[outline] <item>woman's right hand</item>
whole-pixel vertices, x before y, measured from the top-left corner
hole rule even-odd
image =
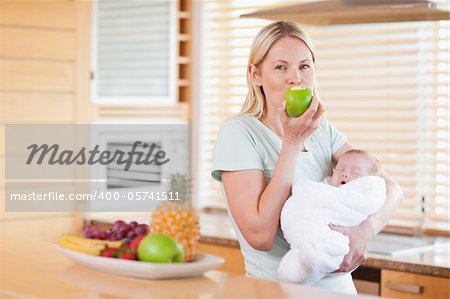
[[[300,146],[314,131],[318,128],[320,119],[323,114],[325,110],[321,102],[317,92],[315,92],[310,106],[300,117],[296,118],[292,118],[287,115],[286,110],[286,101],[283,101],[282,105],[279,109],[280,117],[283,127],[283,142],[292,143]]]

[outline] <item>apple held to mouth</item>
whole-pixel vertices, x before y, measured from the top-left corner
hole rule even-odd
[[[288,89],[285,93],[286,107],[286,111],[289,116],[295,118],[301,116],[309,107],[312,100],[313,94],[312,89],[295,86]]]
[[[141,261],[156,263],[179,263],[184,261],[183,250],[180,244],[168,235],[158,233],[154,233],[147,236],[140,242],[137,250],[138,258]]]

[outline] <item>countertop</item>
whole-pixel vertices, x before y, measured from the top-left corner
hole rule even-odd
[[[364,266],[382,269],[401,271],[447,278],[450,278],[450,246],[448,246],[429,249],[424,251],[407,253],[396,256],[392,256],[379,254],[369,253],[368,258],[363,264]],[[239,245],[227,214],[222,212],[217,212],[213,213],[200,213],[201,235],[200,242],[233,247],[239,248]]]
[[[202,276],[192,278],[168,280],[149,280],[124,277],[92,270],[79,266],[58,252],[54,243],[37,240],[28,240],[22,237],[0,239],[0,298],[78,298],[144,298],[148,299],[155,298],[161,299],[168,298],[205,298],[244,298],[248,299],[255,298],[356,298],[353,296],[343,295],[319,289],[292,284],[259,280],[217,271],[208,271]],[[357,298],[375,298],[361,295]]]

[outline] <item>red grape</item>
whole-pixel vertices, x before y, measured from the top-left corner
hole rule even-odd
[[[147,225],[143,224],[139,224],[134,230],[134,232],[137,236],[142,235],[148,234],[147,233]]]
[[[116,241],[117,240],[131,240],[137,236],[142,235],[146,235],[148,230],[148,224],[139,224],[135,221],[131,221],[128,225],[124,220],[118,220],[114,222],[113,226],[105,230],[93,225],[88,224],[83,226],[83,236],[87,238],[106,240]]]
[[[99,234],[99,238],[100,240],[104,240],[108,239],[108,233],[107,235],[106,231],[101,231]]]

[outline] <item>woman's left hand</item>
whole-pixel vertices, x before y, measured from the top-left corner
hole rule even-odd
[[[369,222],[366,220],[360,224],[356,226],[352,227],[346,227],[338,226],[331,224],[329,225],[331,229],[340,232],[349,237],[349,245],[350,249],[348,253],[344,258],[341,264],[339,269],[334,272],[348,272],[353,270],[359,266],[363,262],[367,259],[367,254],[369,246],[375,234]]]

